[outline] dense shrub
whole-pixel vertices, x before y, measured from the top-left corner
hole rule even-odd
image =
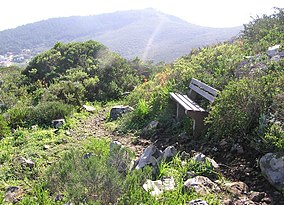
[[[133,69],[128,61],[117,54],[110,52],[108,48],[98,42],[92,41],[88,41],[83,43],[79,42],[66,44],[58,43],[51,49],[35,57],[23,71],[22,73],[27,77],[26,84],[33,84],[30,87],[30,92],[36,91],[38,82],[47,88],[50,86],[50,91],[57,97],[67,103],[75,104],[79,105],[84,100],[92,101],[96,100],[103,101],[120,97],[124,92],[131,91],[140,81],[136,70]]]
[[[53,166],[50,170],[48,174],[48,186],[50,190],[54,193],[66,193],[69,200],[75,203],[82,203],[99,202],[102,204],[115,204],[122,193],[123,186],[123,176],[117,172],[117,170],[113,167],[108,165],[108,158],[102,155],[100,156],[93,156],[84,159],[82,153],[74,150],[67,153],[63,156],[62,160]]]
[[[0,140],[5,137],[5,136],[9,134],[10,130],[8,126],[8,124],[4,118],[2,114],[0,114]]]
[[[208,118],[207,121],[210,127],[209,131],[210,136],[216,138],[226,138],[235,141],[239,140],[242,141],[246,140],[253,142],[260,140],[263,136],[269,126],[263,124],[262,116],[268,115],[272,111],[269,108],[272,104],[274,96],[283,91],[284,86],[281,79],[283,74],[279,73],[276,77],[275,74],[260,77],[250,78],[245,78],[239,81],[229,83],[216,99]]]
[[[218,44],[214,46],[206,47],[199,49],[193,50],[190,54],[179,59],[174,63],[173,69],[174,75],[174,79],[176,83],[175,87],[182,91],[188,89],[189,82],[192,77],[196,78],[212,86],[217,89],[221,90],[232,80],[237,78],[236,74],[236,70],[239,64],[244,58],[244,50],[241,45],[239,41],[237,41],[231,44],[227,43]]]
[[[8,109],[9,118],[9,122],[10,126],[15,128],[18,127],[25,127],[33,125],[38,124],[38,125],[47,126],[51,125],[51,121],[57,119],[63,118],[71,114],[73,107],[67,104],[66,104],[59,102],[47,102],[39,104],[36,107],[24,105],[19,105],[9,110]]]
[[[261,16],[256,16],[256,17],[252,19],[252,21],[247,24],[244,25],[244,29],[242,33],[241,37],[244,42],[244,47],[245,45],[246,50],[251,52],[250,55],[252,55],[265,51],[268,47],[273,45],[278,44],[283,40],[284,34],[284,29],[283,25],[284,19],[284,9],[282,8],[276,8],[273,14],[271,15],[267,15],[265,14]]]

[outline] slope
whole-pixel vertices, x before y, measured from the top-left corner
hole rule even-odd
[[[15,54],[20,54],[23,49],[30,49],[34,53],[38,53],[51,47],[57,42],[84,41],[92,39],[101,42],[116,52],[127,58],[139,57],[146,60],[163,61],[171,61],[180,56],[190,52],[192,48],[198,47],[222,41],[227,40],[238,34],[242,27],[228,28],[213,28],[203,27],[191,24],[176,17],[159,12],[153,9],[145,9],[143,10],[122,11],[113,13],[91,16],[78,16],[59,18],[55,18],[25,25],[0,32],[0,54],[4,55],[8,52]]]

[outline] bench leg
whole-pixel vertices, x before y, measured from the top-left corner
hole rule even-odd
[[[178,121],[184,117],[185,115],[185,109],[178,103],[176,103],[176,107],[177,113],[176,114],[176,118]]]
[[[193,112],[188,112],[188,115],[193,118],[193,135],[194,139],[195,139],[201,136],[202,132],[206,129],[206,127],[204,123],[204,118],[208,116],[208,113],[204,112],[195,112],[191,111]]]

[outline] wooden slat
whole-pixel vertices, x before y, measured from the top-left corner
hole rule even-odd
[[[203,90],[204,90],[214,96],[218,96],[217,95],[219,91],[216,89],[198,80],[194,78],[192,78],[191,83],[192,84],[197,85],[195,86],[199,87]]]
[[[171,97],[175,99],[174,100],[184,107],[186,110],[193,110],[193,109],[181,100],[178,93],[170,93]]]
[[[202,112],[204,112],[206,111],[195,102],[190,99],[187,95],[183,95],[184,98],[197,108]]]
[[[193,90],[197,93],[199,94],[210,101],[211,102],[215,101],[214,100],[214,96],[209,94],[210,93],[206,92],[198,87],[192,84],[190,84],[189,88]]]
[[[206,111],[202,108],[196,103],[190,99],[189,99],[187,95],[182,95],[178,93],[170,93],[170,96],[177,102],[185,108],[185,110],[191,110],[197,112],[204,112]]]

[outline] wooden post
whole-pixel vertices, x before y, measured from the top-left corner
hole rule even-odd
[[[193,117],[193,135],[194,139],[196,139],[201,136],[202,132],[206,129],[206,127],[204,123],[204,120],[207,115],[208,117],[208,113],[206,112],[200,112],[188,111],[187,113],[192,119]]]
[[[177,121],[178,121],[184,117],[185,115],[185,109],[178,103],[176,103],[177,112],[176,117]]]

